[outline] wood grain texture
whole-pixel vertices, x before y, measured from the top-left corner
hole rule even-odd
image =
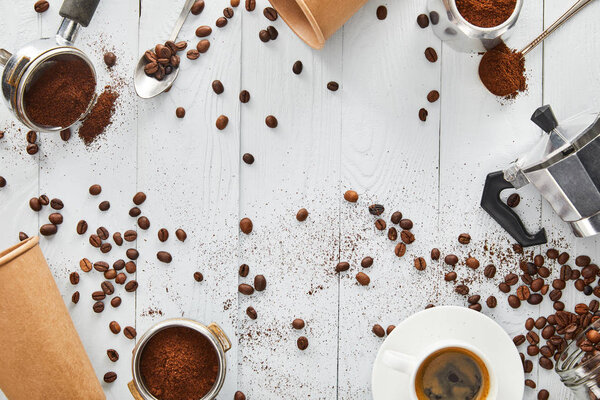
[[[371,333],[372,324],[394,325],[428,305],[466,305],[465,298],[454,293],[453,285],[442,280],[449,266],[429,260],[431,247],[459,255],[458,276],[476,294],[498,296],[498,308],[482,310],[501,324],[511,336],[523,332],[526,317],[552,313],[551,301],[513,311],[496,287],[506,273],[517,270],[519,257],[511,250],[512,239],[478,206],[486,174],[506,167],[542,136],[528,118],[537,107],[550,102],[560,120],[599,103],[600,81],[595,55],[600,51],[595,20],[600,5],[592,4],[527,57],[529,90],[512,101],[500,101],[485,91],[476,74],[480,56],[458,53],[416,24],[415,17],[425,9],[422,1],[387,2],[388,19],[376,20],[377,2],[369,2],[319,51],[311,50],[292,33],[280,18],[272,23],[261,14],[268,1],[258,0],[255,11],[247,12],[241,4],[225,28],[214,27],[228,1],[208,2],[202,15],[190,15],[180,35],[192,49],[199,39],[193,33],[200,24],[213,26],[210,50],[194,62],[182,57],[181,73],[170,92],[145,102],[135,97],[130,76],[141,52],[166,39],[184,1],[130,0],[121,2],[101,2],[94,20],[76,40],[96,64],[100,86],[115,84],[120,94],[114,121],[101,140],[87,148],[75,134],[67,144],[52,134],[40,134],[40,154],[30,157],[25,151],[25,132],[4,107],[0,109],[0,129],[6,132],[0,143],[0,173],[9,183],[0,190],[0,242],[5,248],[16,242],[19,230],[33,235],[47,219],[49,208],[38,214],[29,209],[28,198],[42,194],[63,199],[65,221],[54,238],[42,239],[42,247],[100,380],[108,369],[120,375],[113,384],[103,384],[109,399],[129,399],[130,355],[134,342],[108,331],[110,320],[137,327],[138,335],[163,318],[182,317],[220,324],[235,345],[228,354],[227,380],[219,398],[230,399],[240,389],[251,399],[371,399],[371,366],[382,340]],[[136,278],[141,286],[134,294],[117,285],[117,294],[124,298],[120,309],[93,314],[90,294],[103,280],[98,273],[81,274],[81,282],[74,288],[67,279],[82,257],[113,262],[132,246],[140,251]],[[525,187],[518,211],[531,231],[545,226],[552,246],[571,252],[600,258],[600,239],[577,240],[532,187]],[[58,1],[44,14],[38,15],[26,1],[0,6],[3,46],[10,49],[27,40],[53,35],[60,22]],[[560,0],[525,2],[519,24],[507,45],[519,49],[566,10]],[[385,232],[376,230],[367,206],[374,203],[384,204],[386,224],[396,209],[414,221],[416,240],[400,260]],[[111,232],[138,229],[138,240],[102,255],[87,244],[87,236],[100,225]],[[532,378],[554,398],[572,398],[555,374],[539,369],[536,364]],[[149,196],[141,208],[152,224],[148,231],[140,230],[127,212],[138,189]],[[267,289],[247,297],[236,292],[239,283],[251,283],[257,273],[267,277]],[[259,41],[258,32],[272,24],[280,36],[267,44]],[[249,236],[239,232],[238,223],[242,217],[251,217],[255,228]],[[117,53],[117,65],[109,71],[101,60],[105,50]],[[565,292],[567,306],[588,300],[571,288]],[[483,279],[481,268],[493,262],[499,269],[494,280]],[[75,224],[84,217],[91,227],[85,238],[75,234]],[[426,46],[435,48],[441,60],[431,65],[422,54]],[[463,263],[468,254],[479,258],[483,266],[471,272]],[[361,197],[355,205],[342,200],[346,189],[356,190]],[[361,270],[372,278],[369,287],[359,286],[354,277]],[[106,358],[106,348],[116,348],[122,357],[115,365]],[[159,249],[174,255],[171,264],[160,263],[155,256]],[[102,195],[95,199],[86,191],[93,182],[103,185]],[[220,114],[229,116],[228,128],[219,132],[214,124]],[[458,245],[457,236],[466,231],[474,238],[470,246]],[[351,270],[337,275],[333,271],[338,261],[349,261]],[[210,87],[213,80],[221,79],[226,91],[217,96]],[[413,259],[422,256],[428,263],[426,271],[415,271]],[[309,349],[300,352],[295,342],[300,335],[309,338]],[[277,116],[279,127],[270,130],[263,121],[270,114]],[[164,227],[171,233],[167,243],[158,242],[157,230]],[[442,96],[436,103],[427,103],[426,94],[435,88]],[[185,229],[189,237],[184,244],[174,238],[177,227]],[[252,100],[242,105],[237,98],[241,89],[249,90]],[[301,223],[294,218],[299,208],[308,208],[309,218]],[[304,318],[306,327],[298,332],[291,327],[293,318]],[[295,60],[303,61],[303,73],[297,76],[290,71]],[[364,256],[374,257],[374,266],[364,270],[359,263]],[[251,266],[248,278],[237,276],[240,263]],[[100,200],[109,200],[112,208],[104,214],[97,209]],[[430,111],[426,123],[416,117],[421,106]],[[73,290],[82,292],[79,305],[69,304]],[[240,161],[246,151],[256,158],[251,166]],[[258,320],[252,320],[245,314],[248,306],[256,308]],[[174,117],[178,105],[187,109],[185,119]],[[336,93],[325,88],[329,80],[340,83]],[[203,283],[193,280],[195,270],[205,275]],[[526,389],[525,399],[535,399],[537,391]],[[560,267],[548,261],[554,278]],[[533,254],[546,250],[542,247],[528,250]]]

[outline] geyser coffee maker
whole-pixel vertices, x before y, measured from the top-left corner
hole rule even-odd
[[[577,237],[588,237],[600,233],[600,113],[583,112],[559,125],[550,106],[546,105],[537,109],[531,119],[546,133],[534,148],[525,156],[519,159],[503,171],[491,172],[487,177],[480,205],[523,247],[542,244],[547,242],[545,230],[532,234],[527,231],[518,215],[501,200],[499,196],[501,191],[508,188],[520,188],[531,183],[551,205],[563,221],[567,222]]]

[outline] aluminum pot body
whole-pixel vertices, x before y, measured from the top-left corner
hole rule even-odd
[[[428,0],[427,7],[432,28],[435,34],[442,40],[458,51],[463,52],[484,52],[493,48],[501,42],[506,40],[510,35],[516,24],[523,5],[523,0],[517,0],[515,8],[512,15],[503,23],[495,27],[489,28],[484,28],[476,26],[468,22],[460,13],[457,8],[455,0]]]
[[[193,320],[181,318],[174,318],[165,320],[154,325],[140,338],[133,351],[132,362],[132,371],[133,379],[128,385],[133,397],[137,400],[159,400],[149,392],[145,386],[141,375],[140,366],[141,356],[145,346],[152,337],[159,332],[168,328],[183,327],[192,329],[204,335],[212,344],[218,355],[219,361],[219,374],[215,384],[212,388],[205,396],[197,400],[212,400],[217,396],[223,385],[226,374],[226,357],[225,353],[231,348],[231,343],[225,333],[215,322],[207,326]]]

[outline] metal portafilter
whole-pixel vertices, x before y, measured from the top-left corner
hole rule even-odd
[[[0,49],[0,65],[4,66],[2,77],[2,93],[7,106],[16,116],[19,120],[31,129],[37,131],[59,131],[67,128],[85,116],[91,108],[95,100],[95,95],[91,95],[88,103],[81,115],[77,116],[63,126],[54,126],[41,123],[31,116],[27,109],[27,94],[44,73],[52,69],[59,71],[57,65],[73,63],[90,69],[84,72],[93,80],[94,89],[96,84],[96,75],[94,67],[91,61],[84,52],[73,46],[80,25],[81,26],[88,27],[100,0],[64,0],[59,13],[63,19],[55,37],[36,40],[25,45],[12,54],[8,50]]]

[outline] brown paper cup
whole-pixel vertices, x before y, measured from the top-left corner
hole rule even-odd
[[[0,388],[10,400],[67,399],[104,400],[105,396],[85,351],[43,255],[38,245],[39,237],[32,237],[0,253]]]
[[[326,40],[331,36],[355,13],[368,1],[366,0],[269,0],[272,5],[277,11],[282,18],[299,37],[311,47],[317,49],[323,48]]]

